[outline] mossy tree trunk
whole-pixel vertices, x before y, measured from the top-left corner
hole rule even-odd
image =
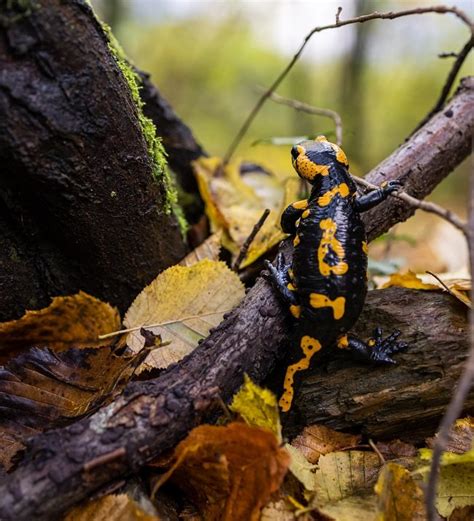
[[[173,211],[173,191],[166,174],[162,148],[154,133],[153,124],[143,115],[138,96],[137,76],[127,65],[120,51],[95,17],[87,2],[79,0],[0,0],[0,321],[18,317],[28,308],[39,308],[48,304],[51,296],[73,293],[81,289],[116,305],[123,311],[138,292],[162,270],[180,260],[186,252],[179,225]]]

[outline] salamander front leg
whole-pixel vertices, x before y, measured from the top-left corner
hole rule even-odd
[[[381,328],[376,328],[373,333],[373,337],[365,342],[352,335],[343,335],[338,339],[337,346],[342,349],[348,349],[357,359],[379,363],[388,364],[396,364],[396,361],[391,358],[391,355],[407,348],[407,343],[398,341],[401,332],[397,330],[384,339],[382,336],[383,333]]]
[[[289,307],[290,311],[295,318],[299,318],[300,313],[300,309],[296,292],[296,289],[290,279],[288,272],[290,265],[286,263],[285,259],[282,253],[279,253],[276,260],[276,266],[273,266],[269,261],[265,261],[265,265],[269,272],[268,278],[275,289],[279,294],[282,299]]]
[[[355,201],[355,207],[358,212],[364,212],[376,206],[382,202],[387,199],[390,194],[397,191],[401,189],[402,183],[399,181],[394,180],[383,183],[380,188],[372,191],[364,195],[358,197]]]

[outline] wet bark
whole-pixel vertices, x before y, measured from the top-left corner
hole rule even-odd
[[[34,2],[2,2],[0,22],[0,215],[0,296],[0,320],[12,319],[22,315],[26,308],[40,308],[48,305],[51,296],[73,293],[81,289],[125,309],[140,290],[163,269],[179,261],[186,252],[174,214],[164,212],[166,188],[162,180],[152,178],[153,167],[127,82],[108,48],[106,36],[85,1],[38,0]]]

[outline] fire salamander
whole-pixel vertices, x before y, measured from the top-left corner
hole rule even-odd
[[[355,185],[349,174],[346,156],[340,147],[330,142],[322,135],[311,141],[304,141],[292,148],[292,163],[298,175],[313,185],[309,199],[295,202],[286,208],[281,219],[281,225],[284,232],[293,235],[294,255],[292,265],[286,264],[283,256],[279,254],[275,267],[267,261],[270,280],[285,302],[295,320],[294,343],[296,347],[291,354],[283,385],[284,390],[279,402],[282,412],[290,410],[294,395],[295,380],[309,367],[313,355],[323,348],[334,346],[353,353],[359,358],[382,363],[395,363],[390,355],[407,347],[406,343],[398,341],[400,331],[395,331],[383,340],[380,327],[375,330],[372,338],[365,342],[347,333],[359,317],[365,301],[367,290],[367,244],[364,226],[359,214],[370,209],[386,199],[390,193],[400,189],[400,183],[393,181],[383,184],[381,188],[357,197]]]

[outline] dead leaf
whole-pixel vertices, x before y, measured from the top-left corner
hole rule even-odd
[[[266,428],[273,432],[280,443],[281,441],[281,425],[279,415],[279,411],[276,397],[271,391],[260,387],[256,384],[246,375],[244,377],[244,383],[236,394],[235,394],[229,407],[231,411],[240,415],[248,425],[256,427]]]
[[[431,272],[427,272],[428,275],[434,278],[439,288],[444,289],[468,307],[471,308],[472,304],[470,295],[471,289],[471,279],[457,279],[443,278]]]
[[[424,496],[423,492],[407,469],[400,465],[389,461],[384,467],[375,486],[375,491],[378,496],[378,503],[377,508],[379,516],[377,520],[384,521],[424,521],[426,517],[424,505]]]
[[[440,515],[447,517],[451,515],[455,508],[461,508],[467,506],[474,505],[474,449],[462,454],[455,454],[448,451],[442,454],[436,501],[436,507]],[[429,449],[420,449],[420,458],[427,463],[432,459],[432,451]],[[429,472],[429,465],[417,469],[417,472],[423,475],[426,480]]]
[[[78,418],[111,400],[115,393],[119,392],[133,374],[136,364],[141,362],[144,356],[124,357],[113,354],[111,346],[94,349],[72,349],[58,353],[45,349],[34,348],[12,360],[4,367],[0,367],[0,409],[2,413],[0,419],[0,463],[8,469],[11,465],[14,454],[23,447],[26,438]]]
[[[278,177],[269,172],[256,171],[240,175],[240,164],[232,163],[223,167],[221,158],[201,158],[194,162],[193,166],[201,195],[206,205],[206,210],[213,231],[223,230],[223,244],[233,255],[233,263],[237,257],[245,241],[266,208],[270,209],[270,214],[250,245],[247,255],[239,267],[244,268],[253,262],[285,237],[280,226],[280,219],[282,211],[292,202],[297,199],[299,186],[299,182],[296,176],[287,179],[284,185]]]
[[[77,295],[62,297],[54,297],[49,307],[36,311],[27,311],[25,315],[17,320],[0,323],[0,352],[10,351],[17,351],[33,347],[46,347],[58,351],[62,351],[72,347],[95,347],[106,345],[108,341],[98,341],[98,334],[111,332],[120,328],[120,317],[117,309],[81,291]]]
[[[261,512],[260,521],[296,521],[297,519],[294,513],[294,509],[289,506],[288,502],[283,499],[279,499],[281,500],[271,502],[266,505]],[[297,521],[302,521],[306,517],[299,517]]]
[[[176,448],[174,454],[174,465],[160,480],[158,487],[173,475],[173,481],[199,508],[205,520],[250,521],[259,519],[261,509],[267,503],[271,494],[278,490],[286,473],[289,463],[289,454],[279,444],[275,436],[268,430],[249,426],[244,423],[231,423],[224,427],[205,425],[195,428]]]
[[[139,368],[137,372],[155,368],[164,368],[171,364],[180,360],[197,346],[199,340],[208,336],[210,329],[218,325],[222,320],[224,312],[234,308],[245,295],[244,287],[238,276],[223,263],[205,259],[189,267],[179,266],[171,267],[163,272],[139,294],[125,315],[124,324],[126,328],[141,326],[162,337],[163,343],[170,342],[170,345],[162,347],[149,353],[143,364]],[[139,331],[132,331],[123,340],[133,353],[137,353],[144,347],[144,339]],[[158,323],[166,325],[151,327],[147,325]]]
[[[361,436],[342,433],[321,425],[313,425],[304,428],[303,432],[292,441],[291,445],[298,449],[306,458],[309,462],[314,464],[318,462],[320,456],[322,455],[356,446],[360,442]]]
[[[378,455],[370,452],[356,451],[346,451],[344,452],[334,452],[320,456],[316,473],[316,493],[310,505],[319,513],[333,517],[339,521],[375,521],[376,500],[372,490],[377,478],[381,465]]]
[[[180,265],[189,267],[204,259],[218,261],[221,248],[222,236],[222,231],[220,230],[206,239],[206,240],[191,252],[178,264]]]
[[[108,495],[98,499],[78,505],[69,511],[67,515],[64,517],[63,521],[154,521],[159,521],[158,517],[150,514],[143,510],[139,504],[125,494]]]
[[[408,271],[404,273],[396,273],[391,275],[389,281],[382,285],[382,288],[386,288],[396,286],[420,290],[439,290],[439,286],[432,284],[424,283],[416,274],[411,271]]]
[[[472,449],[474,445],[474,417],[467,417],[462,419],[458,419],[452,427],[450,432],[449,439],[445,447],[445,451],[460,454],[464,453]],[[429,448],[433,449],[435,438],[428,438],[426,441]]]
[[[317,466],[310,463],[298,449],[289,444],[285,444],[285,447],[291,457],[291,461],[289,469],[292,474],[297,478],[307,492],[314,492],[317,488],[317,483],[316,472]]]
[[[391,460],[403,458],[414,458],[418,454],[418,450],[414,445],[404,442],[400,440],[396,439],[388,442],[377,442],[376,445],[377,448],[384,458],[386,460]]]

